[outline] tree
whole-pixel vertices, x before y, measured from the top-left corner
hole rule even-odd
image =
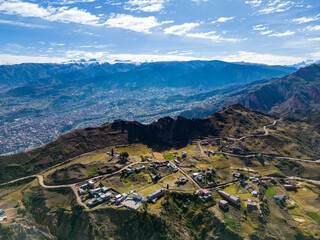
[[[123,164],[124,163],[126,162],[128,157],[129,157],[129,154],[126,152],[121,152],[120,155],[120,160]]]

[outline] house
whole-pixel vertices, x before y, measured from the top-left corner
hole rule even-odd
[[[93,180],[89,180],[88,183],[87,183],[90,188],[93,188],[95,183]]]
[[[98,194],[101,190],[101,188],[99,187],[97,188],[96,188],[89,190],[90,195],[94,196],[94,195]]]
[[[235,171],[232,175],[237,178],[240,178],[240,173],[236,173]]]
[[[101,189],[101,191],[105,193],[106,192],[109,190],[107,187],[103,186]]]
[[[256,191],[252,191],[251,193],[253,197],[258,197],[259,195],[260,194]]]
[[[267,187],[267,181],[263,180],[261,180],[261,185],[265,187]]]
[[[167,167],[172,169],[174,171],[172,172],[177,172],[178,170],[174,164],[170,163],[168,163]]]
[[[178,184],[186,184],[188,181],[188,179],[184,177],[180,177],[182,178],[178,178]]]
[[[237,196],[231,195],[221,190],[219,190],[217,191],[219,195],[235,204],[235,205],[240,206],[241,202],[240,203],[240,198]]]
[[[147,160],[148,162],[152,162],[152,158],[148,157]]]
[[[199,194],[202,196],[206,196],[211,195],[211,191],[210,191],[206,189],[201,189],[203,190],[200,190]]]
[[[200,175],[200,173],[193,173],[192,176],[194,178]]]
[[[285,200],[285,196],[281,195],[273,195],[273,198],[278,202],[283,202]]]
[[[229,207],[228,202],[225,200],[220,200],[219,203],[219,207],[224,210],[227,210]]]
[[[161,177],[159,174],[157,175],[153,173],[150,173],[150,178],[151,176],[152,181],[154,181],[154,182],[160,179]]]
[[[113,196],[112,195],[111,193],[106,193],[104,194],[100,194],[98,199],[97,199],[101,204],[101,202],[105,202],[109,200],[111,200],[109,199]]]
[[[206,184],[210,187],[212,187],[216,184],[215,183],[211,181]]]
[[[212,199],[212,195],[210,194],[208,195],[206,195],[202,196],[202,198],[203,200],[207,201],[211,199]]]
[[[182,158],[186,158],[187,156],[187,152],[183,151],[182,153],[181,151]]]
[[[99,203],[99,201],[95,198],[93,199],[92,199],[87,202],[87,206],[89,207],[93,207]]]
[[[121,195],[121,197],[116,199],[115,204],[118,205],[125,200],[127,196],[125,195]]]
[[[163,196],[163,195],[166,190],[167,189],[162,188],[160,189],[159,189],[156,191],[148,195],[146,198],[150,201],[155,198],[159,198],[159,197]]]
[[[284,188],[287,190],[295,190],[296,188],[296,184],[290,181],[286,181],[284,185],[283,183]]]
[[[180,164],[180,163],[176,158],[174,161],[177,166],[181,165]]]
[[[84,190],[88,188],[88,184],[84,184],[79,187]]]
[[[83,188],[79,188],[78,190],[78,194],[81,195],[83,195],[85,192]]]
[[[240,180],[240,184],[243,188],[244,187],[249,184],[248,183],[248,182],[242,180],[241,182]]]
[[[197,175],[194,179],[197,181],[201,182],[204,176],[199,174],[200,175]]]
[[[133,170],[129,168],[127,168],[124,170],[127,175],[131,174],[132,172],[133,174]]]
[[[143,166],[138,166],[140,167],[135,168],[135,172],[139,173],[140,172],[145,169],[145,168],[144,164]]]
[[[252,201],[249,197],[249,199],[247,199],[246,204],[247,210],[250,211],[258,209],[258,203],[256,201]]]
[[[133,196],[132,199],[137,202],[140,202],[144,199],[143,198],[140,194],[134,193],[133,192]]]
[[[264,218],[264,216],[261,210],[258,210],[257,214],[259,218]]]

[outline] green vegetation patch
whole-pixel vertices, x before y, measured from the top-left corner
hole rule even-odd
[[[275,191],[271,188],[269,187],[266,191],[266,196],[271,196],[275,195]]]
[[[166,160],[170,160],[174,158],[174,155],[171,153],[169,154],[164,155],[164,157]]]
[[[88,176],[93,176],[98,174],[98,167],[93,167],[91,170],[86,172]]]
[[[236,223],[234,219],[229,217],[226,213],[225,216],[225,220],[227,224],[231,229],[236,230],[237,230],[237,228]]]
[[[320,223],[320,215],[318,213],[314,212],[307,212],[310,217],[317,222]]]

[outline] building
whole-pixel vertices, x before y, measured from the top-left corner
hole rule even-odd
[[[140,194],[136,193],[133,193],[133,195],[132,199],[137,202],[139,202],[143,200],[143,198]]]
[[[178,178],[178,184],[186,184],[188,181],[188,179],[184,177],[180,177],[182,178]]]
[[[87,184],[89,186],[87,187],[93,188],[95,183],[93,180],[89,180]]]
[[[246,202],[246,206],[248,211],[250,211],[258,209],[258,203],[255,201],[253,201],[249,198]]]
[[[285,201],[285,196],[281,195],[273,195],[273,197],[277,202],[281,202]]]
[[[101,190],[101,188],[99,187],[97,188],[96,188],[89,190],[90,195],[94,196],[94,195],[98,194]]]
[[[295,190],[296,188],[296,184],[290,181],[286,181],[284,185],[283,183],[284,188],[287,190]]]
[[[128,196],[124,195],[121,195],[120,193],[121,197],[116,199],[115,204],[118,205],[123,202],[126,198]]]
[[[103,186],[101,189],[101,191],[105,193],[106,192],[109,190],[107,187]]]
[[[139,173],[140,172],[145,169],[145,168],[144,164],[143,166],[138,166],[140,167],[135,168],[135,172]]]
[[[88,188],[88,184],[84,184],[79,187],[84,190]],[[93,184],[94,184],[94,183],[93,182]]]
[[[133,174],[133,170],[129,168],[127,168],[124,170],[127,175],[131,174],[132,172]]]
[[[211,195],[211,191],[210,191],[206,189],[201,189],[203,190],[200,190],[199,194],[202,196],[206,196]]]
[[[87,202],[87,206],[89,207],[93,207],[97,205],[99,202],[95,197],[94,199],[92,199]]]
[[[258,197],[259,195],[260,194],[256,191],[252,191],[251,193],[253,197]]]
[[[105,202],[111,199],[112,195],[111,193],[104,193],[106,194],[102,194],[98,195],[101,196],[97,199],[100,203]]]
[[[225,200],[220,200],[219,203],[219,207],[224,210],[230,209],[229,208],[229,206],[227,201]]]
[[[240,198],[237,196],[231,195],[221,190],[219,190],[217,191],[219,195],[235,204],[235,205],[240,206],[241,202],[240,203]]]
[[[86,192],[85,191],[83,188],[79,188],[78,190],[78,194],[81,195],[82,195]]]
[[[181,151],[182,158],[186,158],[187,156],[187,152],[183,151],[182,153]]]
[[[261,184],[262,186],[267,187],[268,185],[267,186],[267,181],[263,180],[261,180]]]
[[[157,198],[162,197],[164,193],[166,190],[167,189],[162,188],[148,195],[146,198],[150,201],[155,198]]]

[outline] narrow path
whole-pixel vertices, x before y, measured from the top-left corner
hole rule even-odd
[[[202,187],[191,177],[184,171],[174,163],[171,161],[169,162],[172,164],[184,175],[192,182],[200,189],[202,189]]]

